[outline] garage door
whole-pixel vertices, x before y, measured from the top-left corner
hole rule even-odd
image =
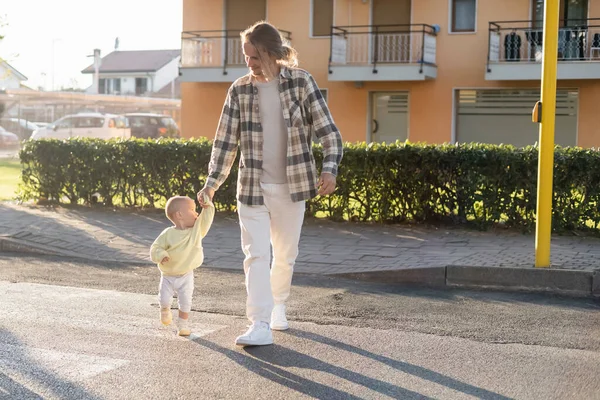
[[[456,141],[465,143],[470,142],[475,142],[495,144],[510,144],[521,147],[538,142],[539,134],[539,125],[531,122],[531,113],[534,105],[540,98],[540,90],[505,90],[487,89],[485,90],[458,90],[457,97]],[[577,125],[578,93],[577,89],[571,90],[562,89],[557,91],[555,143],[564,146],[575,146],[577,142]]]

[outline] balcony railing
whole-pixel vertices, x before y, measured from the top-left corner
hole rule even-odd
[[[203,31],[186,31],[182,32],[182,43],[181,68],[200,68],[211,67],[216,68],[223,67],[223,74],[227,74],[227,67],[232,66],[245,66],[245,61],[242,49],[240,34],[240,30],[207,30]],[[291,33],[287,31],[281,31],[284,36],[287,40],[291,40]]]
[[[532,27],[534,21],[499,21],[489,23],[488,72],[490,63],[529,62],[541,62],[543,49],[543,29]],[[600,18],[593,19],[561,21],[558,36],[558,61],[581,61],[600,60]]]
[[[405,24],[403,25],[376,25],[354,26],[333,26],[331,32],[330,65],[354,65],[358,66],[371,65],[373,69],[373,73],[377,73],[377,66],[383,64],[421,64],[421,73],[423,64],[436,65],[436,34],[438,30],[435,26],[423,24]]]

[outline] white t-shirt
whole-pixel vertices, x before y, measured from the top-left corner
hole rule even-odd
[[[262,172],[260,180],[264,183],[273,183],[280,184],[287,183],[286,164],[287,166],[287,139],[288,133],[285,121],[283,115],[283,111],[279,94],[279,80],[275,79],[269,82],[254,82],[258,89],[259,109],[263,134],[263,161]]]

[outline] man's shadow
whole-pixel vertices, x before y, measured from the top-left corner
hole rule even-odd
[[[449,388],[480,399],[495,400],[507,400],[511,398],[469,384],[420,366],[397,360],[368,351],[355,346],[332,339],[315,333],[295,329],[291,329],[282,333],[305,340],[309,340],[323,344],[374,360],[400,371],[437,384],[445,386]],[[291,366],[302,367],[301,361],[293,360],[286,360],[286,355],[276,354],[276,352],[268,352],[261,349],[251,350],[254,356],[267,362],[279,365],[287,361],[290,364],[284,365]],[[369,382],[370,377],[363,381],[357,380],[363,375],[355,374],[359,376],[350,376],[353,381],[376,390],[369,385],[374,385],[376,382]]]
[[[285,370],[276,366],[305,368],[328,373],[366,387],[377,392],[394,398],[411,399],[431,399],[416,392],[336,366],[279,345],[267,346],[245,347],[244,350],[248,355],[241,352],[225,348],[202,338],[194,338],[194,342],[209,349],[224,355],[240,365],[262,377],[306,395],[316,398],[323,399],[341,398],[346,399],[359,399],[361,398],[346,392],[305,378]]]

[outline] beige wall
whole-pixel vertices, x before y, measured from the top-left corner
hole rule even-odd
[[[183,31],[208,30],[218,30],[223,29],[223,20],[224,0],[183,0]]]
[[[442,28],[437,38],[437,79],[421,82],[366,82],[362,88],[356,88],[353,82],[328,82],[329,39],[309,38],[310,0],[267,0],[267,19],[280,28],[292,32],[293,45],[299,52],[301,67],[310,71],[321,87],[329,89],[329,105],[345,141],[366,141],[368,126],[369,91],[393,91],[408,90],[410,94],[409,139],[413,142],[443,143],[451,141],[453,117],[453,89],[472,88],[503,87],[510,88],[539,87],[539,81],[485,81],[485,74],[488,40],[488,21],[528,20],[530,16],[531,0],[477,0],[478,5],[476,34],[452,34],[448,33],[449,19],[449,0],[413,0],[412,11],[412,23],[438,24]],[[182,86],[182,129],[185,136],[213,136],[228,84],[183,84]],[[600,80],[558,81],[558,87],[579,88],[580,98],[578,128],[578,144],[585,147],[600,146],[600,133],[597,128],[597,107],[593,104],[600,102]],[[184,0],[184,30],[222,29],[223,0]],[[368,25],[370,21],[370,5],[358,0],[335,0],[335,24],[340,26],[355,25]],[[590,0],[590,18],[600,17],[600,0]]]
[[[182,137],[199,137],[204,136],[213,137],[226,93],[228,85],[224,84],[209,84],[181,82],[181,116],[182,120],[181,125]],[[223,29],[223,14],[224,4],[223,0],[183,0],[183,31],[218,30]]]

